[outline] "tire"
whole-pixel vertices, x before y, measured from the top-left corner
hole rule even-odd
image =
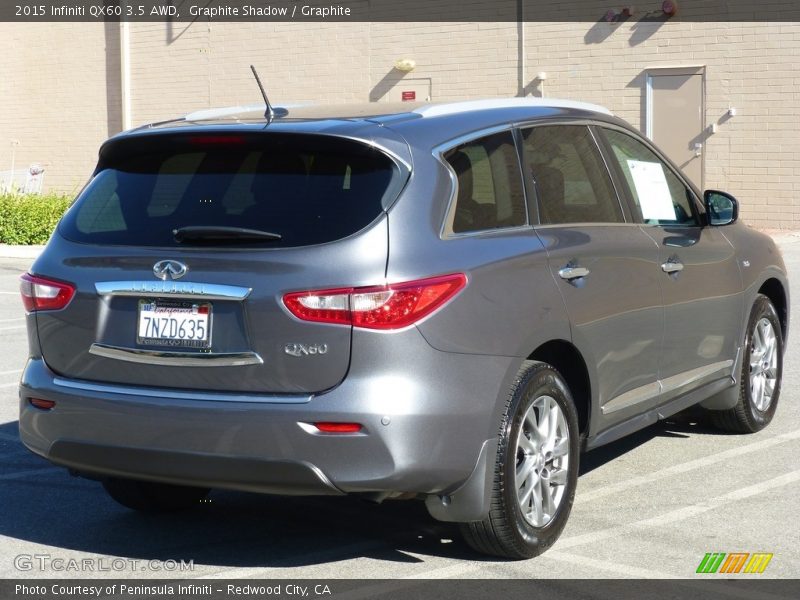
[[[174,485],[161,483],[117,478],[106,478],[102,483],[107,493],[120,504],[131,509],[144,512],[164,512],[175,511],[188,508],[197,504],[208,495],[210,489]]]
[[[536,556],[548,549],[559,537],[567,521],[573,503],[577,480],[580,445],[577,414],[569,389],[560,374],[551,365],[527,360],[522,367],[511,389],[499,432],[499,442],[492,493],[490,512],[486,520],[461,524],[462,534],[469,546],[480,553],[514,559],[524,559]],[[545,413],[557,418],[548,422],[557,424],[552,434],[541,437],[534,435],[533,422],[542,425]],[[524,503],[518,494],[525,498]]]
[[[759,294],[754,303],[748,323],[740,382],[738,403],[730,410],[710,411],[711,422],[718,428],[725,431],[737,433],[753,433],[759,431],[768,425],[774,417],[780,396],[784,347],[780,322],[776,310],[768,297]]]

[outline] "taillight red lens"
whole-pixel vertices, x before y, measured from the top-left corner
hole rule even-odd
[[[241,145],[246,142],[245,136],[225,135],[203,135],[201,136],[193,136],[189,138],[189,143],[193,145],[204,146],[218,146]]]
[[[344,324],[370,329],[399,329],[420,321],[454,297],[466,284],[466,275],[460,273],[407,282],[373,287],[324,290],[291,293],[284,296],[284,303],[291,313],[300,319],[308,321]]]
[[[362,425],[358,423],[328,422],[320,422],[312,424],[321,432],[326,433],[357,433],[361,431]]]
[[[75,286],[69,283],[57,281],[25,273],[20,278],[20,291],[26,312],[45,310],[59,310],[67,306],[75,294]]]
[[[41,399],[35,398],[29,398],[29,403],[33,406],[39,409],[44,410],[49,410],[55,407],[56,403],[55,401]]]

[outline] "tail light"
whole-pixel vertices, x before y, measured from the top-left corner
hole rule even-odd
[[[452,299],[466,284],[466,275],[460,273],[383,286],[298,292],[286,294],[283,299],[285,305],[292,314],[301,320],[350,325],[361,328],[387,330],[403,328],[419,321]]]
[[[359,433],[363,428],[361,424],[348,422],[318,422],[312,424],[319,432],[326,433],[346,434],[349,433]]]
[[[26,312],[32,312],[42,310],[59,310],[67,306],[75,294],[75,286],[69,283],[57,281],[26,273],[20,277],[20,291]]]
[[[47,400],[36,398],[29,398],[29,403],[33,406],[39,409],[44,410],[49,410],[55,407],[56,403],[55,401]]]

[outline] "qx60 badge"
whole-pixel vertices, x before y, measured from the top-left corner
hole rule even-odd
[[[156,263],[153,267],[153,272],[156,277],[162,280],[176,280],[184,276],[188,269],[186,265],[176,260],[163,260]]]
[[[289,343],[285,345],[284,350],[286,354],[297,357],[320,354],[318,355],[326,354],[328,351],[328,344],[313,344]]]

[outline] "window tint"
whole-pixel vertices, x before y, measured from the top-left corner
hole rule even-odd
[[[523,131],[525,160],[534,183],[539,203],[541,224],[586,223],[624,223],[623,213],[608,173],[587,126],[555,125],[534,127]]]
[[[337,240],[359,231],[377,218],[382,211],[382,200],[398,170],[390,158],[355,141],[295,137],[271,145],[267,136],[257,145],[250,143],[225,147],[220,144],[197,148],[173,148],[167,143],[168,150],[118,157],[95,176],[61,223],[61,234],[72,240],[91,243],[151,246],[176,246],[173,229],[190,226],[222,226],[258,229],[280,234],[283,239],[269,242],[246,240],[242,244],[271,247],[301,246]],[[203,241],[190,240],[181,245],[198,244]]]
[[[521,173],[513,137],[510,131],[500,133],[467,143],[448,152],[444,157],[456,173],[458,184],[458,191],[452,229],[456,233],[526,225],[527,218]]]
[[[615,130],[603,129],[604,133],[610,144],[615,158],[623,173],[632,197],[645,223],[657,225],[695,225],[697,222],[691,205],[694,194],[660,158],[645,145],[631,136]]]

